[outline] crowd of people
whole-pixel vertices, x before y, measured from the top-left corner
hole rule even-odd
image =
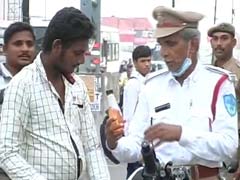
[[[11,24],[4,33],[4,43],[3,50],[7,61],[0,64],[0,103],[1,107],[0,130],[0,180],[88,180],[110,180],[110,175],[107,163],[106,157],[113,157],[117,163],[128,163],[126,178],[131,178],[136,170],[144,171],[144,163],[141,152],[141,144],[145,141],[151,144],[158,162],[166,164],[172,161],[173,165],[190,167],[190,178],[197,180],[216,180],[220,178],[235,179],[240,179],[240,170],[238,170],[239,124],[240,80],[240,61],[233,57],[233,50],[236,44],[235,29],[233,25],[228,23],[221,23],[209,29],[208,33],[215,61],[213,65],[202,65],[198,60],[198,55],[201,35],[198,29],[199,22],[204,16],[198,12],[181,11],[159,5],[153,11],[153,16],[157,24],[155,35],[157,41],[161,47],[160,52],[168,68],[151,73],[151,49],[144,45],[137,46],[132,53],[132,61],[123,63],[119,73],[127,72],[120,80],[121,92],[120,104],[124,121],[116,123],[116,118],[107,116],[101,131],[101,142],[98,136],[98,130],[91,111],[87,89],[84,83],[74,72],[75,68],[84,63],[84,56],[88,48],[88,42],[94,35],[94,26],[88,17],[79,10],[72,7],[66,7],[58,11],[51,20],[47,28],[44,38],[41,51],[36,55],[35,48],[35,36],[32,28],[29,24],[18,22]],[[144,179],[144,173],[140,173],[137,179]]]

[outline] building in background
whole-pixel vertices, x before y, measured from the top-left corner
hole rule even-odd
[[[101,20],[101,24],[102,26],[112,28],[118,31],[119,36],[118,49],[119,55],[114,57],[118,57],[118,59],[114,58],[107,59],[108,68],[109,67],[111,67],[111,71],[116,71],[116,68],[119,68],[121,62],[126,61],[130,61],[132,57],[132,52],[135,47],[139,45],[147,45],[154,46],[150,44],[156,44],[156,40],[153,36],[153,27],[148,18],[144,17],[128,18],[113,17],[115,16],[111,17],[102,17]],[[111,48],[112,47],[108,46],[108,54],[111,54]],[[112,43],[109,41],[107,41],[107,44]]]
[[[0,20],[15,21],[20,21],[22,18],[22,9],[21,11],[22,4],[22,0],[0,0]]]

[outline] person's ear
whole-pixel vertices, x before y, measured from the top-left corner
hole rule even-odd
[[[235,37],[232,42],[233,47],[235,47],[237,43],[237,41]]]
[[[52,50],[54,50],[58,51],[62,49],[62,40],[60,39],[55,39],[52,44]]]
[[[199,45],[200,41],[199,38],[193,38],[192,40],[191,38],[190,44],[191,42],[190,51],[191,55],[192,53],[196,53],[199,49]]]
[[[5,43],[3,46],[3,54],[6,55],[7,53],[7,45]]]

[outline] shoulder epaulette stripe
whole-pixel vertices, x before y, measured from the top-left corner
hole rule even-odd
[[[146,79],[145,82],[145,84],[154,78],[167,72],[168,72],[168,69],[166,68],[159,70],[149,74]]]

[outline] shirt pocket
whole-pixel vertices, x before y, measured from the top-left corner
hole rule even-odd
[[[72,129],[75,131],[76,131],[80,132],[82,121],[84,121],[85,106],[84,99],[80,96],[75,96],[70,104],[71,104],[70,118],[73,125]]]
[[[174,118],[172,112],[172,110],[171,109],[167,109],[162,111],[156,113],[156,112],[153,113],[151,118],[152,124],[163,123],[174,124],[174,120],[173,120]]]
[[[210,108],[202,107],[194,107],[196,108],[192,108],[190,112],[190,118],[188,122],[191,126],[191,127],[195,127],[195,128],[200,130],[209,131],[210,126],[212,118],[212,114],[210,110]]]

